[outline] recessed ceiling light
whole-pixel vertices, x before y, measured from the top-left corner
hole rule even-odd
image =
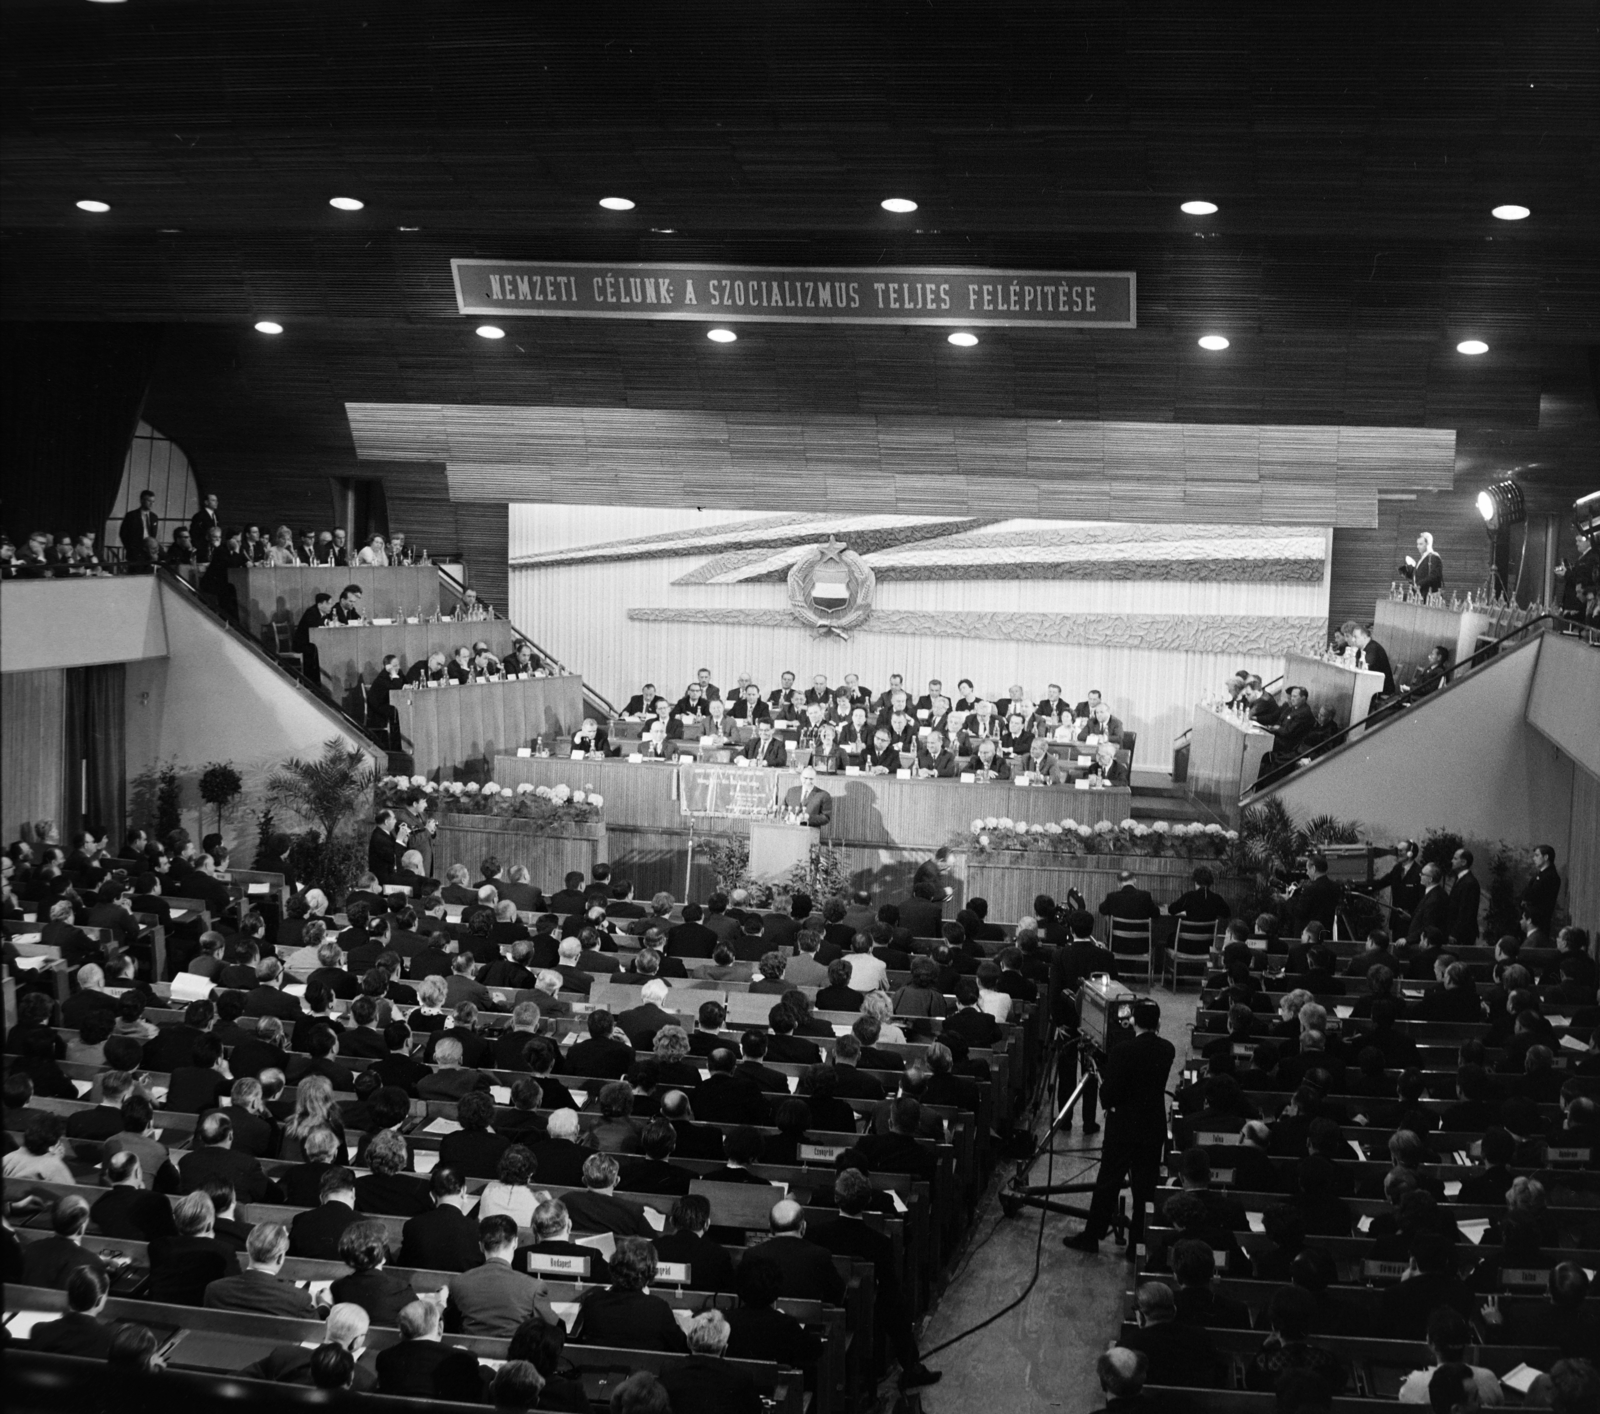
[[[76,207],[82,211],[99,214],[109,212],[110,208],[109,204],[99,200],[80,200],[75,203]]]
[[[1230,345],[1230,341],[1224,336],[1212,334],[1200,337],[1198,341],[1200,347],[1209,351],[1219,351],[1227,349]]]
[[[415,226],[398,226],[396,231],[408,233],[417,232],[422,228]]]
[[[713,328],[707,332],[706,338],[714,342],[724,344],[735,342],[738,338],[734,331],[724,328]]]
[[[1491,213],[1495,218],[1505,221],[1518,221],[1528,218],[1531,214],[1530,208],[1516,204],[1502,204],[1493,208]]]
[[[118,4],[125,3],[125,0],[89,0],[90,3],[109,4]]]
[[[947,341],[951,344],[963,348],[975,346],[979,343],[978,337],[974,334],[964,331],[958,331],[947,335]]]
[[[1182,212],[1192,215],[1208,215],[1216,213],[1219,209],[1216,203],[1204,200],[1192,200],[1183,202],[1180,208]]]
[[[635,202],[625,197],[610,196],[599,199],[599,204],[602,208],[613,211],[628,211],[635,208]]]
[[[329,200],[329,205],[341,211],[352,212],[363,210],[365,203],[358,199],[350,197],[334,197]]]
[[[1460,342],[1456,347],[1458,352],[1464,355],[1475,356],[1484,354],[1489,351],[1488,343],[1474,339]]]
[[[914,212],[918,209],[918,205],[915,201],[905,198],[886,198],[880,204],[883,209],[894,214],[908,214]]]
[[[257,332],[269,335],[277,335],[283,333],[283,327],[280,323],[269,320],[263,320],[255,323],[254,327]]]
[[[479,337],[490,340],[497,340],[505,338],[505,331],[497,326],[485,324],[477,327],[475,331]]]

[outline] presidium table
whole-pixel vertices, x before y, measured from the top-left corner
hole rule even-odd
[[[641,898],[661,889],[683,897],[692,840],[697,850],[711,839],[750,838],[752,823],[766,824],[799,782],[798,771],[716,764],[501,756],[494,759],[492,778],[500,787],[565,785],[602,795],[603,850],[619,876],[630,879]],[[1079,823],[1119,822],[1131,816],[1132,794],[1127,786],[1098,789],[848,775],[818,775],[817,785],[835,797],[831,823],[816,833],[822,843],[836,846],[854,887],[904,892],[916,867],[979,818],[1002,817],[1036,824],[1071,819]],[[435,858],[466,863],[471,870],[486,853],[495,852],[503,863],[527,863],[537,879],[552,877],[549,850],[511,819],[447,816],[442,823]],[[703,898],[712,886],[712,875],[697,852],[690,896]],[[810,844],[807,827],[782,827],[800,832]],[[798,842],[781,847],[799,855]]]
[[[500,754],[533,747],[541,736],[547,740],[572,734],[581,724],[583,715],[583,680],[578,674],[400,690],[390,698],[399,718],[402,751],[411,755],[411,772],[435,781],[484,781]],[[467,629],[489,626],[464,622],[456,627]]]
[[[437,650],[450,657],[456,648],[484,641],[496,658],[504,659],[520,636],[506,620],[446,621],[400,622],[389,624],[330,625],[310,630],[310,641],[318,652],[324,683],[341,703],[358,684],[371,684],[388,654],[397,655],[402,672]]]
[[[1189,793],[1213,811],[1229,828],[1239,825],[1241,796],[1256,784],[1262,761],[1275,744],[1273,735],[1253,723],[1246,715],[1226,708],[1202,703],[1195,708],[1188,772]]]
[[[241,623],[246,633],[263,640],[270,624],[281,623],[293,627],[320,591],[337,598],[348,585],[358,584],[363,592],[363,611],[369,619],[430,618],[441,610],[439,566],[429,566],[287,567],[260,566],[229,570],[229,581],[237,593]]]

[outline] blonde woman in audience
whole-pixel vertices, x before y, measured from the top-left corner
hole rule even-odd
[[[418,1005],[406,1019],[413,1033],[428,1033],[443,1030],[446,1023],[444,1007],[447,994],[447,982],[442,976],[430,975],[417,985]]]
[[[306,1161],[305,1141],[316,1127],[325,1126],[335,1134],[339,1142],[337,1162],[341,1165],[349,1163],[343,1123],[333,1097],[333,1085],[324,1075],[308,1075],[301,1080],[296,1088],[296,1099],[294,1112],[284,1127],[280,1158],[296,1163]]]
[[[907,1039],[904,1031],[894,1020],[894,1007],[890,995],[883,991],[873,991],[864,997],[861,1010],[862,1014],[872,1016],[880,1022],[880,1041],[886,1044],[905,1044]]]
[[[541,1204],[551,1201],[551,1194],[544,1190],[532,1190],[529,1181],[537,1171],[537,1161],[531,1151],[523,1144],[512,1144],[500,1155],[496,1178],[486,1183],[482,1191],[476,1216],[479,1221],[498,1214],[510,1216],[520,1229],[531,1229],[534,1210]]]
[[[364,566],[386,566],[390,563],[383,535],[374,535],[357,556],[357,564]]]
[[[301,976],[308,975],[320,966],[320,949],[327,940],[328,926],[325,920],[319,917],[310,917],[303,922],[301,933],[301,944],[284,962],[285,970]]]
[[[266,563],[270,566],[279,567],[291,567],[299,565],[300,561],[294,547],[292,533],[288,527],[280,525],[274,532],[272,543],[267,553]]]

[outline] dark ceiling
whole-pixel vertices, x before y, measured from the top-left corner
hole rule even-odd
[[[1357,422],[1477,429],[1471,447],[1512,448],[1559,480],[1593,474],[1593,401],[1600,314],[1600,20],[1595,3],[1274,5],[1169,3],[607,6],[384,0],[380,3],[13,0],[0,7],[4,44],[0,109],[0,313],[6,318],[224,326],[168,332],[168,370],[223,369],[219,389],[264,362],[285,364],[234,436],[294,421],[286,399],[369,396],[714,406],[765,398],[816,408],[903,406],[1192,421]],[[489,378],[451,296],[448,259],[466,256],[934,264],[1137,270],[1139,331],[990,331],[980,352],[987,373],[966,388],[937,335],[891,330],[751,330],[737,348],[757,374],[719,381],[692,326],[518,324]],[[1235,341],[1225,356],[1199,357],[1194,339],[1213,330]],[[290,328],[270,351],[248,325],[267,316]],[[1532,220],[1508,225],[1488,213],[1507,200],[1532,207]],[[890,194],[914,197],[918,213],[891,218],[877,204]],[[1184,217],[1178,203],[1199,195],[1220,204],[1215,217]],[[620,216],[595,205],[612,193],[639,203]],[[1476,361],[1454,351],[1469,336],[1492,346]],[[362,213],[332,211],[333,195],[361,197]],[[111,203],[104,216],[73,209],[86,196]],[[1541,423],[1564,408],[1561,435]]]

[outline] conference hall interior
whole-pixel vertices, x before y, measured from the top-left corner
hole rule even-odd
[[[0,146],[0,979],[4,1001],[0,1345],[16,1411],[569,1411],[574,1414],[1377,1414],[1388,1405],[1600,1414],[1600,37],[1594,5],[812,4],[560,7],[410,0],[4,0]]]

